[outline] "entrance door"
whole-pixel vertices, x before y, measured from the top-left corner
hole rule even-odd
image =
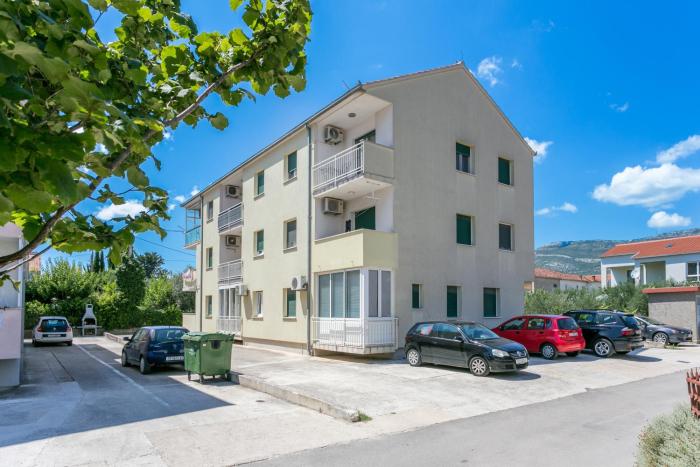
[[[375,207],[371,207],[369,208],[355,212],[355,230],[362,229],[376,230]]]

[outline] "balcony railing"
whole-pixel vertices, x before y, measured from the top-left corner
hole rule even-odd
[[[367,319],[355,318],[343,318],[313,317],[314,343],[326,347],[335,347],[340,351],[345,349],[352,352],[354,348],[361,352],[365,349],[370,349],[374,347],[381,347],[395,349],[397,345],[397,318],[371,318]]]
[[[220,332],[230,334],[241,334],[241,316],[234,316],[232,317],[217,317],[217,331]]]
[[[223,231],[231,229],[240,226],[243,222],[242,213],[243,207],[242,202],[221,212],[218,216],[218,227],[219,231]]]
[[[242,260],[237,260],[221,263],[218,268],[218,283],[221,285],[231,284],[242,280]]]
[[[199,242],[201,239],[201,226],[197,226],[185,232],[185,246],[192,245]]]
[[[352,180],[363,176],[367,176],[375,181],[389,182],[394,177],[393,162],[393,150],[394,149],[364,140],[344,150],[335,155],[316,164],[313,169],[313,192],[315,196],[325,192],[331,190]]]

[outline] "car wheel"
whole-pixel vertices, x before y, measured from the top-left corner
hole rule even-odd
[[[602,338],[594,342],[593,348],[594,352],[598,357],[605,358],[611,356],[614,352],[613,343],[607,339]]]
[[[669,341],[669,337],[666,333],[662,332],[658,332],[654,334],[652,338],[653,342],[664,345],[667,345]]]
[[[475,376],[487,376],[490,372],[489,364],[484,358],[479,356],[475,356],[470,360],[469,365],[470,372]]]
[[[67,346],[72,346],[73,342],[71,341],[73,340],[69,341],[65,344],[67,344]]]
[[[573,352],[566,352],[567,356],[572,357],[577,357],[580,353],[580,351],[575,351]]]
[[[147,363],[144,357],[140,358],[139,366],[139,370],[141,374],[146,374],[150,373],[151,369],[151,366]]]
[[[541,354],[545,359],[552,360],[556,359],[558,355],[558,352],[555,346],[549,343],[546,343],[542,345],[541,350]]]
[[[39,345],[39,343],[35,340],[33,338],[32,342],[32,346],[34,347],[38,347]]]
[[[127,358],[126,354],[127,353],[123,351],[121,354],[121,366],[124,367],[129,367],[130,365]]]
[[[410,365],[416,367],[421,365],[422,363],[422,358],[419,350],[415,348],[410,348],[412,349],[409,349],[406,355],[407,360]]]

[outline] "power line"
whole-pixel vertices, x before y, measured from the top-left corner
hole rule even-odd
[[[197,256],[193,253],[189,253],[173,248],[169,247],[165,245],[150,241],[140,237],[136,237],[137,240],[140,240],[158,247],[164,248],[175,252],[181,254],[191,256]]]

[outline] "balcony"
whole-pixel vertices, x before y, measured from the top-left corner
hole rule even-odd
[[[231,261],[220,264],[218,268],[218,285],[229,285],[241,282],[242,278],[242,262],[239,258],[238,260]]]
[[[394,152],[391,148],[367,141],[363,141],[316,164],[313,169],[313,196],[328,196],[343,199],[350,199],[365,195],[389,186],[394,177]]]
[[[230,317],[217,317],[217,331],[228,334],[236,335],[240,335],[241,331],[241,316],[234,316]]]
[[[185,242],[184,247],[190,249],[195,247],[201,240],[201,225],[190,229],[185,232]]]
[[[240,228],[243,224],[243,219],[242,215],[243,207],[242,203],[238,204],[226,209],[218,215],[218,229],[220,233],[228,232]]]
[[[398,336],[398,319],[393,317],[385,318],[342,318],[312,317],[313,345],[315,349],[338,352],[359,354],[388,353],[394,352],[397,348]]]
[[[371,267],[387,269],[395,269],[397,264],[397,233],[361,229],[316,240],[312,257],[313,263],[312,267],[314,272],[320,272],[359,267]]]

